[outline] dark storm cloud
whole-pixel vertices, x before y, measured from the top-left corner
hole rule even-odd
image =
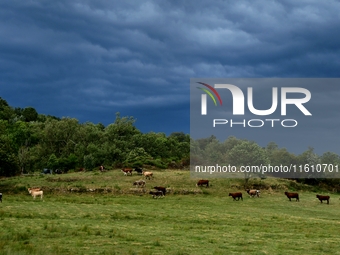
[[[340,3],[336,1],[213,1],[143,1],[133,2],[125,1],[15,1],[0,1],[0,95],[12,105],[20,107],[33,106],[41,113],[54,115],[75,117],[82,121],[100,122],[108,124],[114,120],[116,112],[137,118],[136,126],[144,132],[154,131],[170,133],[174,131],[189,132],[189,79],[195,77],[337,77],[339,68],[339,49],[340,41],[338,33]],[[328,102],[322,106],[329,108]]]

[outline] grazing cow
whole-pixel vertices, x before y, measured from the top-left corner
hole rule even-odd
[[[132,184],[135,186],[141,187],[145,187],[146,182],[143,180],[140,180],[136,181]]]
[[[241,197],[241,200],[243,200],[242,193],[240,192],[237,192],[233,193],[229,193],[229,196],[232,196],[233,200],[236,200],[237,197],[237,202]]]
[[[99,168],[99,169],[102,173],[105,169],[105,168],[102,164]]]
[[[153,198],[159,198],[164,196],[162,191],[157,191],[159,190],[155,191],[150,191],[149,194],[151,194]]]
[[[256,189],[251,190],[249,189],[244,190],[249,194],[250,197],[256,197],[254,196],[260,197],[260,190],[254,190]]]
[[[199,180],[196,185],[197,187],[199,186],[203,186],[206,185],[204,186],[209,187],[209,180]]]
[[[327,204],[329,204],[329,202],[330,196],[316,195],[316,198],[318,198],[322,204],[323,202],[322,203],[323,200],[327,201]]]
[[[0,193],[0,201],[2,204],[2,193]]]
[[[33,199],[37,198],[35,197],[37,196],[41,196],[41,199],[43,199],[43,192],[42,190],[38,190],[32,189],[29,188],[28,190],[31,195],[32,195]]]
[[[298,193],[288,192],[283,193],[287,196],[287,199],[288,197],[290,202],[291,200],[291,198],[296,198],[296,201],[299,201],[299,194]]]
[[[134,171],[138,172],[137,173],[137,174],[142,175],[143,171],[143,168],[137,167],[133,169],[135,170]]]
[[[153,188],[155,189],[162,192],[165,197],[166,192],[166,188],[165,187],[157,186]]]
[[[147,172],[143,171],[142,174],[143,174],[145,178],[151,180],[149,179],[153,178],[153,173],[151,172]]]
[[[131,168],[124,168],[120,170],[125,174],[123,175],[128,175],[128,174],[132,176],[132,173],[133,169]]]
[[[62,174],[63,173],[62,170],[58,169],[56,169],[55,172],[57,174]]]

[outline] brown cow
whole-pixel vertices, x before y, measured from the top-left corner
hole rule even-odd
[[[237,192],[233,193],[229,193],[229,196],[232,196],[233,200],[237,200],[235,199],[238,198],[237,201],[241,198],[241,200],[243,200],[242,193],[240,192]]]
[[[255,196],[259,197],[260,195],[260,190],[253,189],[253,190],[248,189],[244,190],[249,194],[250,197],[255,197]]]
[[[207,187],[209,187],[209,180],[199,180],[196,185],[196,187],[200,186],[204,186],[205,185]]]
[[[157,186],[153,188],[155,189],[162,192],[164,197],[166,193],[166,188],[165,187]]]
[[[288,197],[290,202],[291,200],[291,198],[296,198],[296,201],[299,201],[299,194],[298,193],[288,192],[283,193],[287,196],[287,199]]]
[[[132,173],[133,169],[131,168],[122,168],[121,171],[125,174],[123,175],[128,175],[129,173],[132,177]]]
[[[329,202],[330,196],[316,195],[316,198],[318,198],[322,204],[323,202],[322,203],[323,200],[327,201],[327,204],[329,204]]]

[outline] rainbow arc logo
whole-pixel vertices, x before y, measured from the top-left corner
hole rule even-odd
[[[205,92],[206,94],[202,94],[201,97],[201,113],[202,115],[206,115],[207,114],[207,93],[213,101],[215,105],[216,106],[217,106],[217,102],[215,96],[216,96],[221,106],[222,106],[222,102],[221,98],[219,94],[213,87],[208,84],[200,82],[196,82],[198,83],[208,88],[208,89],[199,87],[196,87],[199,89]],[[210,91],[208,90],[209,89],[210,89]]]

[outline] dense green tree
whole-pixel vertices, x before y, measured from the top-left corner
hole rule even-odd
[[[237,139],[237,138],[233,136],[229,136],[224,142],[223,145],[226,151],[230,151],[232,149],[237,145],[243,142],[241,141],[243,140]]]
[[[77,158],[75,154],[72,153],[68,156],[67,160],[65,160],[63,165],[61,166],[62,168],[67,170],[70,169],[75,169],[78,162]]]
[[[190,137],[189,135],[182,132],[174,132],[170,134],[169,138],[172,139],[173,139],[180,143],[186,143],[190,142]]]
[[[134,125],[135,121],[134,117],[121,117],[117,112],[115,122],[107,126],[104,131],[103,144],[105,148],[112,148],[108,151],[111,155],[106,154],[106,158],[110,157],[114,162],[114,164],[121,163],[125,161],[129,152],[134,148],[134,136],[141,133]]]
[[[182,133],[184,132],[175,132],[170,135],[167,139],[167,143],[169,148],[169,158],[171,158],[174,160],[185,160],[189,157],[190,147],[190,136],[187,134]]]
[[[247,166],[253,166],[268,165],[269,161],[265,150],[255,143],[250,141],[243,141],[243,142],[233,147],[228,153],[228,160],[229,158],[231,164],[233,165],[246,167]],[[261,173],[244,172],[245,184],[246,186],[249,179],[250,178],[255,175],[260,175]]]
[[[0,119],[9,121],[10,120],[14,118],[15,116],[15,114],[13,110],[12,109],[12,108],[4,106],[3,109],[0,110]]]
[[[9,106],[6,100],[0,97],[0,111],[4,109],[5,107],[9,107]]]
[[[38,119],[38,114],[36,110],[32,107],[26,107],[22,112],[23,117],[26,122],[35,121]]]
[[[215,139],[210,142],[210,143],[206,145],[204,152],[204,157],[206,164],[213,165],[219,162],[224,163],[226,162],[225,157],[224,158],[225,153],[223,149],[223,145],[217,140]]]
[[[20,173],[20,170],[16,154],[16,151],[11,140],[7,137],[0,135],[0,176],[12,176]]]
[[[84,156],[84,166],[86,170],[91,170],[89,171],[94,170],[92,169],[96,166],[95,162],[95,159],[93,155],[91,154],[87,154],[89,155]]]
[[[328,152],[330,151],[323,153],[320,158],[320,163],[323,164],[331,164],[335,165],[340,164],[340,159],[339,155],[335,154],[337,153],[332,152]]]
[[[58,159],[55,154],[51,154],[48,161],[47,166],[50,169],[54,170],[58,168],[59,164]]]
[[[60,120],[48,119],[45,123],[42,132],[42,139],[41,144],[46,150],[46,154],[50,154],[54,153],[58,157],[62,156],[66,156],[74,152],[74,148],[77,143],[77,141],[79,126],[78,120],[68,118],[64,118]]]
[[[314,152],[314,148],[310,147],[308,149],[297,157],[297,165],[301,166],[304,169],[303,172],[296,176],[300,179],[298,180],[301,181],[307,184],[318,184],[325,176],[326,175],[322,172],[317,172],[312,170],[313,167],[315,169],[316,166],[321,163],[320,157]]]
[[[283,148],[279,149],[276,145],[274,148],[269,148],[267,145],[266,149],[267,155],[269,159],[271,165],[276,166],[281,166],[279,165],[288,166],[291,164],[293,164],[297,163],[297,159],[296,156],[290,153],[285,149],[287,148]]]
[[[243,142],[235,146],[234,147],[234,148],[229,151],[228,156],[229,159],[233,165],[242,166],[240,165],[247,166],[255,165],[268,164],[269,162],[265,150],[255,143],[250,141],[243,141]]]
[[[20,167],[21,171],[22,174],[26,173],[27,166],[29,165],[30,161],[30,148],[27,146],[22,146],[19,148],[18,155],[18,163]]]
[[[216,137],[213,135],[209,136],[211,137],[205,138],[197,139],[198,144],[201,149],[204,150],[205,150],[206,146],[210,143],[214,141],[218,141]]]

